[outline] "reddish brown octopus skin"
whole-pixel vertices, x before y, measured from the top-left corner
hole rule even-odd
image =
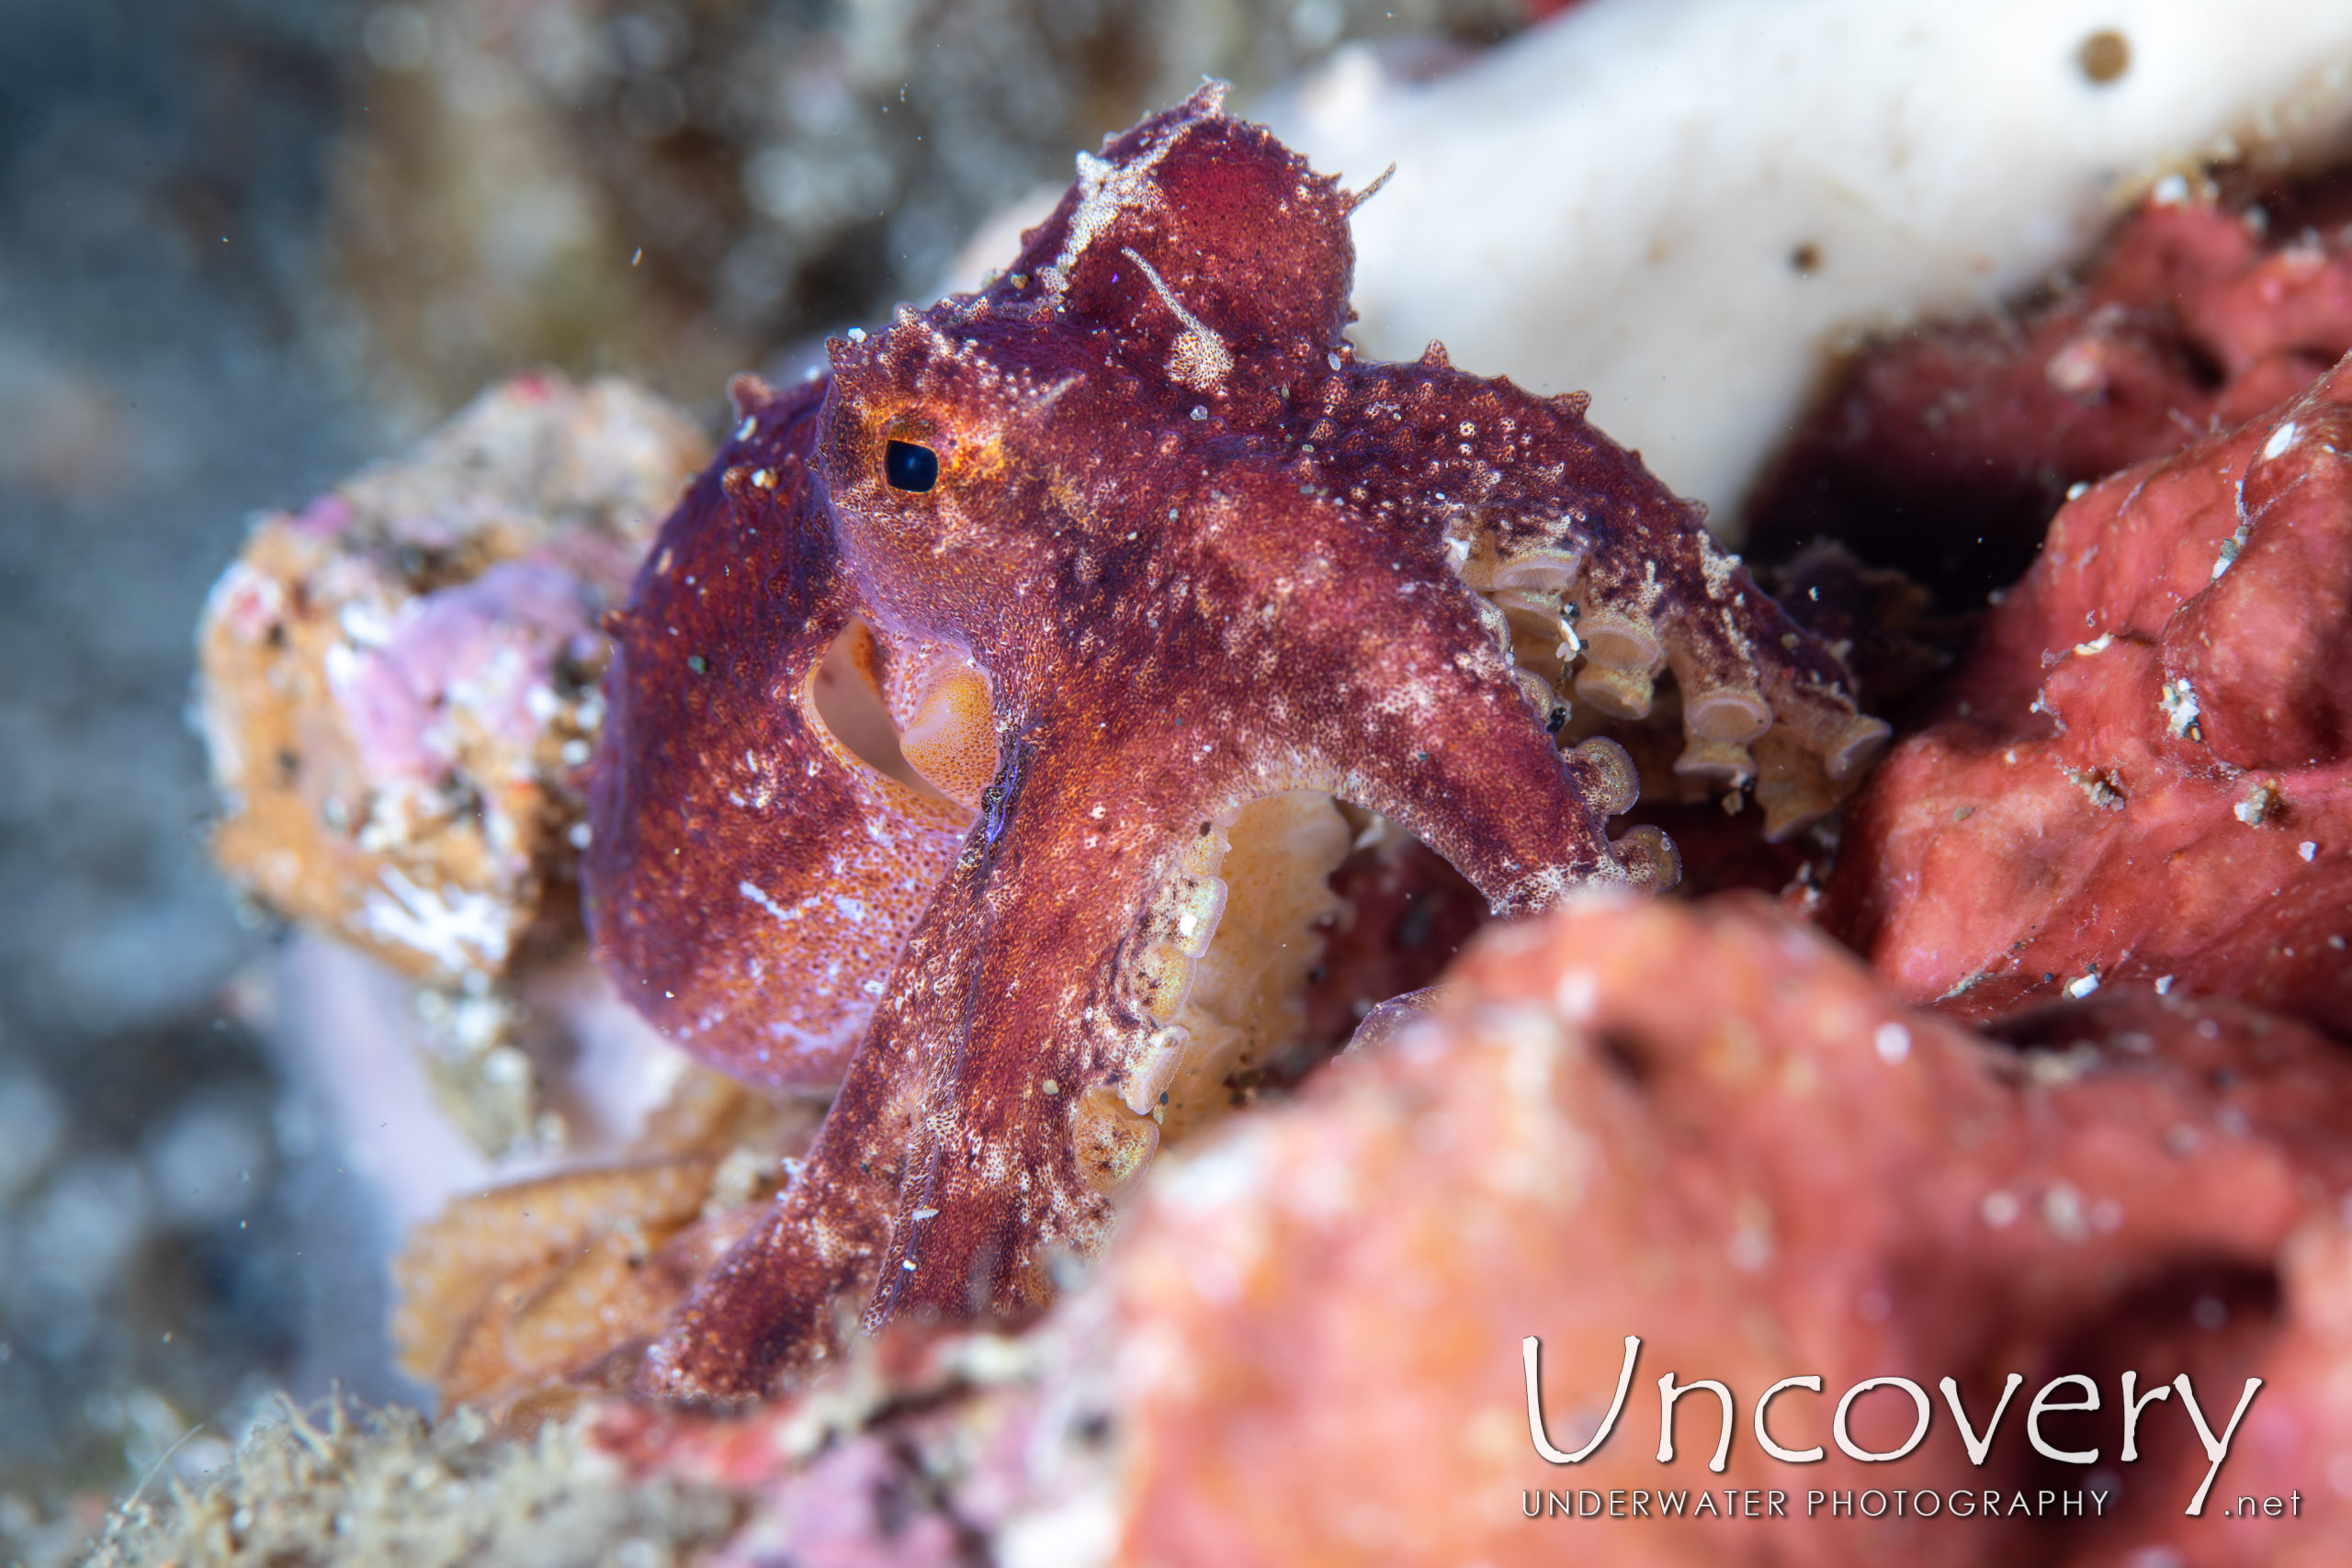
[[[1690,769],[1746,783],[1792,821],[1870,759],[1887,731],[1854,712],[1840,667],[1705,536],[1698,513],[1582,420],[1583,398],[1544,399],[1451,369],[1437,348],[1417,365],[1359,365],[1344,341],[1354,201],[1258,128],[1225,117],[1216,85],[1108,143],[997,282],[830,347],[831,378],[784,394],[739,381],[741,426],[670,521],[616,631],[611,706],[597,765],[585,877],[598,957],[646,1014],[716,1066],[773,1080],[842,1082],[808,1168],[694,1297],[647,1359],[640,1386],[666,1397],[728,1403],[766,1394],[832,1350],[836,1303],[866,1297],[865,1320],[1022,1314],[1049,1295],[1049,1260],[1099,1247],[1116,1195],[1156,1147],[1155,1100],[1182,1045],[1171,1020],[1218,914],[1215,829],[1253,798],[1309,786],[1389,816],[1443,854],[1506,916],[1536,911],[1584,883],[1670,884],[1673,851],[1654,829],[1610,841],[1605,820],[1634,803],[1632,769],[1612,741],[1555,746],[1555,699],[1512,662],[1510,623],[1469,586],[1512,591],[1522,616],[1573,594],[1590,653],[1580,693],[1645,710],[1652,673],[1670,664],[1682,692]],[[831,738],[810,695],[818,664],[854,615],[876,627],[887,658],[965,658],[985,682],[997,770],[975,813],[888,780]],[[916,491],[886,481],[888,443],[935,453],[936,484]]]

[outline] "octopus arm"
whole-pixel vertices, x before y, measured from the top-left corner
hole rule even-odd
[[[803,1170],[763,1223],[700,1288],[646,1364],[643,1385],[662,1396],[728,1404],[769,1394],[835,1351],[834,1303],[866,1299],[869,1326],[913,1311],[951,1318],[1023,1314],[1050,1297],[1049,1258],[1092,1254],[1106,1236],[1114,1200],[1158,1148],[1157,1102],[1183,1043],[1174,1021],[1222,908],[1216,825],[1248,791],[1237,773],[1170,765],[1182,718],[1104,732],[1091,717],[1096,693],[1083,692],[1012,736],[978,820],[919,925]]]
[[[886,776],[848,750],[815,710],[816,673],[855,611],[808,466],[824,385],[777,394],[749,379],[735,389],[743,421],[735,438],[668,519],[615,631],[611,702],[592,784],[594,837],[582,862],[587,909],[598,957],[638,1007],[674,1040],[741,1077],[772,1082],[837,1082],[931,888],[944,874],[969,814]]]
[[[1545,667],[1573,685],[1573,697],[1619,719],[1646,718],[1657,676],[1670,668],[1680,694],[1685,746],[1676,771],[1757,788],[1775,838],[1818,818],[1887,742],[1888,727],[1856,711],[1848,673],[1831,652],[1796,624],[1705,528],[1703,509],[1675,496],[1638,458],[1585,421],[1581,396],[1546,398],[1453,369],[1436,348],[1418,364],[1348,367],[1314,390],[1325,485],[1405,522],[1409,535],[1442,540],[1462,580],[1506,613],[1521,640],[1557,646],[1567,668]]]
[[[1281,467],[1228,469],[1208,505],[1224,507],[1236,525],[1210,535],[1252,541],[1222,551],[1236,583],[1228,597],[1249,609],[1227,618],[1241,630],[1180,667],[1231,671],[1222,725],[1242,729],[1238,747],[1260,766],[1261,792],[1314,786],[1399,820],[1476,884],[1501,914],[1531,913],[1585,879],[1668,886],[1676,879],[1671,849],[1651,833],[1612,846],[1605,821],[1634,805],[1636,780],[1623,749],[1604,739],[1562,754],[1547,724],[1554,705],[1517,677],[1500,619],[1448,567],[1440,541],[1404,539],[1346,501],[1322,495]],[[1264,702],[1267,690],[1285,694],[1278,708]],[[1316,541],[1301,563],[1297,540]]]

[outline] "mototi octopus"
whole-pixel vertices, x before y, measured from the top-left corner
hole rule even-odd
[[[1585,884],[1672,885],[1676,852],[1657,829],[1607,829],[1636,799],[1635,770],[1591,720],[1681,714],[1680,773],[1753,791],[1780,834],[1823,815],[1886,741],[1887,726],[1859,714],[1838,657],[1791,620],[1639,460],[1584,423],[1582,395],[1545,398],[1452,368],[1438,346],[1411,365],[1361,362],[1348,345],[1351,193],[1224,107],[1216,84],[1078,160],[1078,179],[1009,268],[981,289],[828,343],[831,372],[788,390],[737,380],[738,427],[665,525],[615,635],[583,874],[596,954],[634,1004],[684,1048],[748,1079],[840,1087],[815,1147],[758,1224],[698,1286],[639,1369],[645,1393],[722,1404],[772,1393],[832,1353],[857,1302],[865,1321],[1023,1314],[1051,1295],[1058,1264],[1100,1247],[1117,1196],[1150,1158],[1192,1043],[1176,1021],[1226,907],[1228,829],[1251,803],[1307,789],[1386,816],[1453,863],[1504,916],[1537,912]],[[888,733],[861,740],[832,692],[847,684]]]

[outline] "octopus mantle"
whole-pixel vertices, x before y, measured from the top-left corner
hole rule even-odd
[[[668,522],[616,628],[584,877],[598,957],[640,1009],[680,1043],[729,1072],[778,1083],[841,1084],[817,1146],[767,1216],[700,1286],[641,1369],[648,1392],[720,1403],[764,1394],[834,1349],[837,1303],[865,1301],[865,1320],[1024,1313],[1050,1294],[1054,1261],[1099,1246],[1117,1196],[1156,1149],[1160,1105],[1187,1043],[1174,1019],[1223,909],[1225,828],[1253,799],[1308,787],[1390,817],[1454,863],[1504,915],[1539,911],[1584,884],[1670,885],[1675,855],[1655,829],[1607,833],[1636,795],[1627,754],[1584,722],[1680,701],[1683,771],[1755,790],[1777,832],[1818,816],[1885,740],[1885,726],[1858,716],[1833,655],[1797,627],[1637,459],[1584,423],[1582,396],[1544,398],[1452,369],[1438,347],[1416,364],[1360,363],[1347,345],[1351,197],[1259,129],[1226,117],[1215,85],[1110,142],[989,287],[830,344],[831,374],[786,392],[739,380],[740,425]],[[846,683],[888,711],[889,734],[854,749],[819,700]]]

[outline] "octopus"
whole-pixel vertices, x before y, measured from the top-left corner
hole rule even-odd
[[[1589,721],[1680,717],[1679,773],[1752,793],[1783,835],[1830,811],[1890,733],[1857,709],[1847,671],[1706,533],[1702,514],[1585,421],[1583,395],[1543,396],[1453,368],[1437,344],[1416,363],[1367,363],[1350,346],[1351,210],[1363,199],[1225,107],[1216,83],[1078,159],[1077,180],[1008,268],[979,289],[828,342],[830,371],[789,389],[737,379],[738,425],[663,526],[614,634],[582,874],[595,953],[628,998],[677,1043],[752,1080],[840,1086],[813,1148],[758,1221],[696,1286],[639,1365],[641,1393],[723,1407],[775,1394],[838,1355],[853,1325],[1025,1317],[1107,1239],[1120,1199],[1152,1157],[1193,1042],[1178,1018],[1228,904],[1225,857],[1248,810],[1310,790],[1383,817],[1452,863],[1503,918],[1534,914],[1595,885],[1662,890],[1679,875],[1674,847],[1654,827],[1609,831],[1638,793],[1629,755]]]

